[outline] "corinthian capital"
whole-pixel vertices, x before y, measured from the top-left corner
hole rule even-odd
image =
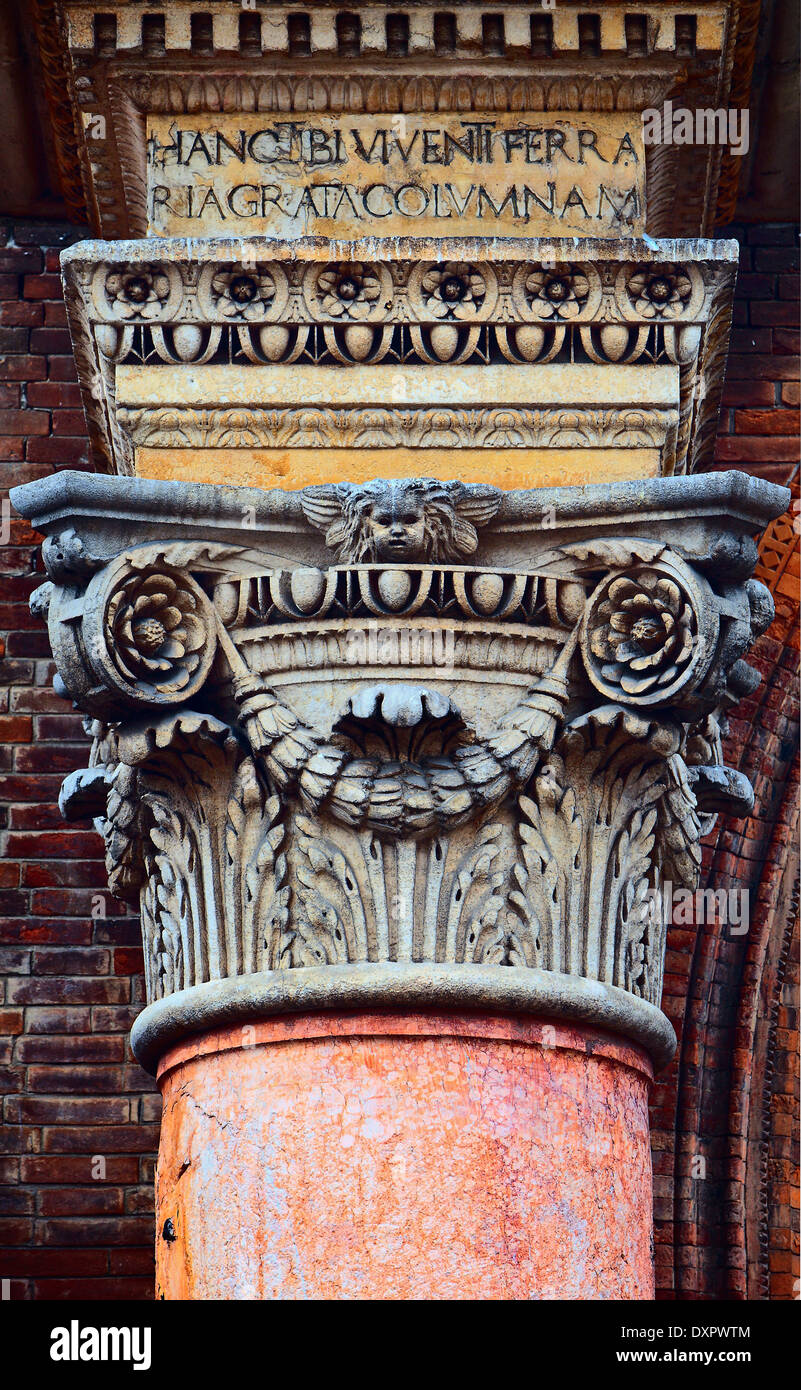
[[[744,814],[752,794],[744,776],[721,765],[720,734],[728,709],[757,679],[742,657],[773,613],[768,592],[749,577],[755,556],[752,535],[786,507],[785,491],[735,474],[517,494],[425,481],[282,493],[63,474],[16,490],[15,504],[47,537],[43,551],[50,578],[33,600],[46,613],[61,687],[87,715],[94,741],[90,768],[67,779],[61,796],[65,815],[94,816],[105,837],[111,888],[141,905],[149,1005],[136,1025],[134,1044],[146,1065],[187,1028],[304,1007],[393,1002],[512,1008],[592,1021],[630,1036],[663,1062],[672,1049],[672,1031],[660,1008],[665,923],[656,905],[664,881],[695,887],[702,836],[718,809]]]

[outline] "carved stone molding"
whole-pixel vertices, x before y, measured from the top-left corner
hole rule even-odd
[[[112,334],[104,336],[105,355],[116,361],[139,360],[126,327],[188,324],[262,326],[277,323],[346,327],[350,324],[535,324],[550,330],[574,324],[679,327],[704,321],[720,288],[730,277],[731,243],[699,243],[586,240],[578,256],[576,242],[509,237],[496,249],[482,239],[445,240],[436,259],[428,259],[413,239],[388,238],[374,244],[375,262],[355,261],[349,241],[322,246],[313,238],[287,248],[253,237],[240,247],[230,243],[231,260],[222,259],[213,239],[190,248],[181,238],[117,243],[81,243],[68,249],[62,258],[69,284],[82,295],[94,325],[116,325],[121,331],[112,347]],[[164,361],[210,361],[208,349],[188,337],[176,346],[155,338],[154,349]],[[610,335],[593,345],[599,360],[625,362],[634,346]],[[287,351],[263,352],[263,361],[282,361]],[[536,361],[541,353],[532,351],[523,361]]]
[[[63,255],[66,301],[94,452],[103,470],[134,473],[138,450],[257,449],[404,449],[652,450],[662,474],[696,471],[709,461],[720,398],[737,257],[736,243],[584,242],[578,260],[574,242],[508,239],[494,245],[474,240],[442,242],[439,261],[427,260],[418,242],[388,239],[374,244],[372,261],[353,260],[353,245],[302,240],[278,252],[274,241],[231,242],[221,260],[214,242],[157,241],[72,247]],[[344,368],[332,397],[330,367]]]
[[[357,407],[327,411],[320,407],[242,410],[238,408],[199,409],[178,404],[160,409],[120,407],[116,417],[135,445],[152,448],[279,448],[283,446],[304,448],[461,447],[599,447],[662,448],[678,429],[678,412],[668,408],[568,409],[556,407],[541,409],[396,409]]]
[[[34,610],[45,613],[62,686],[89,716],[94,741],[91,767],[66,779],[61,801],[66,814],[95,816],[105,836],[110,886],[141,906],[149,1006],[137,1026],[139,1056],[149,1065],[180,1031],[253,1012],[391,1000],[474,1003],[597,1021],[642,1042],[660,1062],[671,1052],[671,1027],[659,1012],[665,937],[659,897],[664,882],[695,888],[702,836],[717,808],[744,814],[752,795],[744,777],[720,765],[720,731],[728,710],[757,680],[742,655],[773,614],[768,591],[748,577],[756,552],[744,540],[786,506],[786,491],[736,475],[637,484],[637,511],[626,511],[626,488],[517,494],[426,479],[259,495],[260,530],[223,541],[220,526],[241,507],[237,490],[195,487],[168,530],[172,485],[65,474],[15,490],[14,503],[46,536],[44,555],[50,578],[34,597]],[[573,508],[555,531],[541,525],[543,504]]]

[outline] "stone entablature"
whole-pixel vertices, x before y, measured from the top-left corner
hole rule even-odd
[[[151,1065],[168,1042],[195,1028],[295,1009],[393,1003],[490,1007],[593,1021],[639,1041],[661,1062],[671,1051],[671,1027],[659,1011],[665,923],[652,905],[663,881],[695,888],[703,834],[717,808],[742,813],[751,801],[746,779],[721,765],[720,731],[728,709],[757,682],[742,656],[773,614],[769,594],[749,576],[756,556],[751,535],[786,506],[786,491],[733,474],[574,490],[513,493],[430,480],[312,488],[291,495],[66,474],[15,491],[14,503],[47,536],[43,553],[51,578],[33,599],[36,611],[48,611],[51,642],[64,688],[91,717],[93,766],[64,783],[64,810],[100,818],[113,890],[141,903],[149,1006],[134,1029],[140,1058]]]
[[[421,473],[518,485],[691,472],[709,463],[720,397],[737,257],[735,242],[477,240],[389,239],[358,243],[166,240],[78,244],[63,256],[66,300],[95,453],[103,470],[215,481],[223,458],[230,481],[299,486],[310,481]]]
[[[105,236],[143,236],[147,230],[147,117],[192,115],[213,126],[214,113],[259,113],[282,119],[319,113],[335,117],[417,114],[570,113],[630,113],[638,125],[641,112],[670,100],[689,109],[724,110],[743,101],[742,78],[752,60],[758,6],[751,0],[703,0],[691,6],[652,0],[633,13],[628,5],[609,2],[595,8],[563,0],[549,13],[538,4],[456,5],[448,12],[433,4],[385,5],[270,5],[269,10],[246,11],[233,0],[214,0],[199,12],[193,0],[173,0],[160,11],[116,0],[97,6],[74,0],[37,0],[37,16],[66,183],[73,186],[77,152],[86,202],[96,231]],[[725,221],[740,162],[720,144],[683,145],[653,144],[646,150],[648,225],[650,235],[708,236],[714,228],[719,193],[727,207],[717,209],[719,222]],[[63,26],[66,51],[63,58],[51,36]]]

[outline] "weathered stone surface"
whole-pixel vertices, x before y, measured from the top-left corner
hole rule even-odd
[[[14,500],[48,536],[43,553],[51,578],[38,595],[65,688],[93,718],[96,774],[72,782],[64,798],[85,815],[91,798],[105,834],[112,888],[141,902],[150,1008],[137,1025],[142,1060],[152,1065],[162,1047],[184,1032],[251,1014],[394,998],[440,1003],[454,989],[484,1005],[494,991],[498,1007],[601,1020],[665,1058],[669,1038],[654,1021],[660,995],[665,923],[653,902],[663,880],[694,888],[702,835],[717,804],[746,809],[751,791],[744,779],[720,771],[720,725],[753,680],[741,656],[772,615],[765,589],[747,578],[755,558],[751,533],[786,505],[785,491],[735,475],[536,494],[428,480],[312,488],[293,495],[63,475],[16,491]],[[173,496],[184,504],[169,530],[163,517]]]
[[[303,497],[297,492],[194,483],[155,482],[65,470],[14,490],[12,502],[59,550],[63,567],[89,570],[136,544],[206,539],[229,546],[243,543],[271,559],[279,566],[306,565],[332,558],[304,512]],[[548,488],[502,493],[492,527],[482,527],[477,559],[489,566],[507,568],[526,565],[554,547],[605,532],[626,540],[636,536],[659,542],[669,533],[683,558],[694,564],[719,566],[721,577],[746,577],[758,560],[753,535],[766,528],[788,495],[786,490],[739,472],[719,472],[678,479],[641,480],[580,489]]]
[[[465,3],[443,12],[437,3],[416,3],[400,13],[392,4],[355,5],[344,12],[331,5],[272,4],[252,9],[211,0],[198,12],[193,0],[172,0],[162,16],[127,3],[98,8],[81,0],[55,0],[56,20],[64,26],[68,80],[60,83],[59,148],[64,174],[74,185],[79,165],[96,230],[104,236],[144,236],[148,227],[147,120],[190,125],[295,122],[300,126],[332,124],[348,130],[384,121],[419,121],[432,128],[469,119],[521,120],[529,112],[588,126],[621,120],[639,130],[641,115],[677,93],[690,111],[737,106],[736,90],[753,53],[753,9],[740,0],[688,5],[678,12],[671,0],[652,0],[641,14],[617,0],[606,0],[596,15],[565,4],[552,10],[512,3],[486,9]],[[646,170],[649,234],[699,236],[730,220],[731,208],[715,219],[719,183],[730,192],[741,159],[711,143],[685,146],[679,161],[671,144],[649,145]]]
[[[144,476],[301,487],[311,482],[418,474],[492,481],[506,488],[691,472],[708,463],[720,396],[737,255],[736,243],[506,239],[381,239],[354,241],[170,241],[76,246],[64,255],[67,302],[91,433],[101,469]]]
[[[148,119],[148,236],[319,236],[337,240],[370,236],[447,234],[457,221],[461,235],[638,235],[645,229],[645,155],[639,118],[616,113],[581,116],[519,112],[460,115],[422,114],[335,116],[297,113],[286,119],[243,113],[195,117],[153,116]]]
[[[653,1297],[647,1091],[650,1069],[642,1052],[590,1029],[488,1015],[413,1013],[310,1014],[207,1035],[166,1052],[160,1073],[165,1112],[157,1184],[157,1294],[169,1299],[645,1299]]]
[[[468,483],[478,483],[489,476],[501,489],[578,487],[604,479],[613,482],[660,476],[661,463],[669,449],[675,412],[611,412],[614,447],[527,447],[516,444],[509,448],[477,447],[435,448],[423,452],[412,447],[392,447],[374,451],[347,447],[317,448],[313,446],[266,448],[134,448],[136,476],[146,479],[212,483],[224,476],[233,484],[244,487],[302,489],[323,479],[334,483],[344,476],[354,482],[368,482],[378,473],[386,479],[414,479],[422,468],[445,481],[456,476]],[[584,421],[574,412],[554,412],[559,424],[546,426],[577,440],[584,435]],[[513,439],[525,427],[517,412],[511,420],[499,411],[487,412],[490,431],[498,421],[502,434],[507,424]],[[626,438],[641,439],[653,433],[657,440],[652,448],[625,445]],[[391,427],[402,433],[407,413],[393,411]],[[329,413],[322,428],[336,430],[337,422]],[[443,424],[447,435],[452,413],[448,413]],[[303,428],[303,420],[298,420],[298,436]]]

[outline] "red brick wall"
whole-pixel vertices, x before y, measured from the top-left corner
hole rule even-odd
[[[736,237],[741,243],[740,266],[716,456],[718,467],[736,467],[784,483],[799,461],[799,258],[797,230],[790,225],[729,228],[724,234]]]
[[[87,743],[78,715],[51,691],[52,669],[45,629],[27,610],[28,594],[42,579],[35,538],[26,524],[5,514],[11,530],[3,539],[0,591],[0,867],[0,973],[6,977],[0,1000],[0,1278],[10,1278],[12,1298],[151,1298],[153,1287],[152,1181],[160,1103],[153,1084],[132,1059],[126,1035],[143,999],[138,925],[107,892],[101,840],[90,828],[65,826],[55,802],[64,774],[85,764]],[[55,469],[87,467],[85,427],[60,292],[59,249],[79,236],[70,228],[0,225],[0,464],[6,486],[44,476]]]
[[[767,1139],[766,1170],[766,1201],[768,1224],[772,1233],[769,1252],[769,1296],[773,1299],[798,1298],[799,1247],[798,1109],[799,1097],[799,989],[801,985],[801,973],[799,969],[799,925],[796,900],[796,914],[793,934],[789,942],[788,961],[777,1009],[775,1039],[775,1063]]]
[[[35,539],[25,524],[13,518],[3,544],[0,647],[0,960],[6,983],[0,997],[0,1279],[12,1279],[12,1296],[28,1298],[152,1298],[152,1176],[160,1101],[151,1082],[132,1060],[126,1035],[143,1001],[138,926],[106,892],[100,839],[88,828],[64,826],[55,804],[62,776],[85,763],[86,743],[78,717],[52,693],[46,633],[26,608],[28,595],[41,579]],[[770,1293],[789,1297],[797,1210],[797,1163],[788,1129],[797,1071],[797,985],[791,986],[792,953],[785,953],[768,1078],[763,1187],[754,1197],[741,1169],[738,1090],[749,1077],[748,991],[763,978],[749,962],[748,943],[733,943],[706,929],[671,933],[665,1005],[683,1041],[679,1056],[655,1090],[653,1105],[657,1260],[661,1297],[756,1296],[746,1285],[737,1226],[750,1201],[762,1200],[770,1217]],[[79,235],[74,229],[0,223],[0,463],[10,485],[66,467],[87,467],[85,432],[59,290],[58,251]],[[784,482],[798,457],[797,242],[790,227],[741,230],[743,258],[717,461]],[[725,822],[706,849],[706,864],[715,881],[743,883],[770,899],[784,860],[782,826],[798,801],[790,773],[798,715],[794,699],[796,580],[784,527],[765,556],[765,576],[782,594],[782,621],[761,640],[756,658],[767,680],[732,726],[729,755],[757,780],[758,805],[749,823]],[[709,1159],[704,1183],[687,1178],[687,1155],[699,1151]]]
[[[720,820],[704,849],[703,885],[748,890],[751,926],[746,936],[732,936],[722,923],[673,928],[669,933],[663,1006],[677,1030],[680,1048],[668,1073],[659,1079],[651,1100],[655,1182],[655,1242],[659,1298],[791,1298],[798,1269],[798,1072],[797,919],[794,940],[785,940],[797,910],[798,760],[798,546],[791,520],[775,522],[763,541],[757,575],[774,593],[778,618],[748,658],[762,673],[763,683],[733,714],[726,743],[726,760],[746,773],[755,787],[756,807],[748,821]],[[740,267],[715,467],[738,468],[791,486],[798,497],[799,423],[799,259],[797,230],[789,225],[730,228],[741,244]],[[758,1250],[761,1226],[768,1243]],[[771,1011],[776,1024],[764,1026]]]

